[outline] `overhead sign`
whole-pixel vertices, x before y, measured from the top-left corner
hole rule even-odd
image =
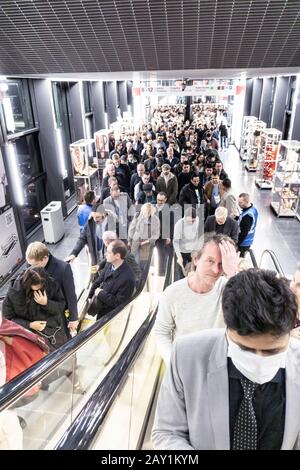
[[[235,95],[236,91],[236,85],[231,85],[227,87],[214,86],[210,86],[194,85],[186,86],[184,90],[181,89],[181,87],[173,86],[164,86],[158,85],[156,86],[142,87],[141,90],[142,94],[146,96],[153,95],[162,95],[160,96],[174,95],[174,94],[182,96],[224,96]]]

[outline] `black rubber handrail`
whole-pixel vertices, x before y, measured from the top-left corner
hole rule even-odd
[[[158,306],[150,313],[140,328],[131,340],[116,363],[99,385],[74,421],[69,427],[54,449],[58,450],[85,450],[89,449],[117,396],[119,392],[122,388],[127,378],[129,372],[132,368],[141,350],[153,327]],[[168,258],[167,272],[164,285],[164,289],[170,283],[173,255]]]
[[[252,263],[254,268],[258,268],[258,264],[256,258],[252,249],[250,249],[249,252]]]
[[[0,387],[0,411],[4,410],[21,397],[29,390],[43,379],[74,354],[92,338],[119,313],[127,306],[137,298],[142,291],[147,280],[153,253],[153,248],[151,248],[148,261],[143,271],[140,284],[138,289],[132,298],[128,301],[117,307],[97,321],[87,329],[83,331],[78,335],[68,341],[58,349],[49,354],[25,371],[7,383]]]
[[[285,274],[281,265],[276,255],[273,250],[265,249],[263,252],[260,259],[259,266],[261,268],[262,263],[264,256],[265,258],[268,254],[269,255],[278,274],[282,275],[280,276],[285,276]]]

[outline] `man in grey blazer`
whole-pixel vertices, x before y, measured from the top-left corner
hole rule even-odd
[[[173,348],[171,362],[161,387],[152,434],[152,438],[155,449],[198,450],[230,450],[295,449],[299,441],[300,421],[300,342],[290,337],[290,333],[296,323],[297,309],[297,299],[290,289],[286,278],[278,279],[272,271],[250,269],[239,273],[230,279],[225,286],[222,301],[223,312],[227,330],[206,330],[180,338]]]
[[[120,191],[119,187],[115,187],[111,189],[111,195],[105,199],[104,198],[103,204],[104,208],[111,211],[117,217],[119,224],[119,238],[123,240],[127,240],[128,236],[128,224],[132,218],[132,214],[130,213],[131,201],[127,193]]]
[[[232,189],[231,185],[231,181],[229,178],[225,178],[221,183],[220,189],[221,191],[221,199],[219,203],[219,207],[226,207],[228,211],[228,216],[236,220],[238,219],[240,213],[237,199]]]
[[[218,207],[216,210],[214,215],[208,216],[205,222],[204,228],[204,232],[212,232],[221,233],[228,236],[237,244],[238,242],[239,230],[239,226],[237,221],[229,217],[228,216],[228,210],[224,207]]]

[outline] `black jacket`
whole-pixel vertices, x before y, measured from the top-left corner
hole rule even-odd
[[[92,260],[91,259],[92,265],[98,264],[99,252],[97,248],[96,228],[96,224],[93,218],[90,217],[79,237],[76,244],[71,253],[71,255],[77,256],[87,243]],[[113,215],[109,213],[106,222],[105,226],[104,231],[111,230],[118,233],[119,228],[116,219]]]
[[[189,183],[191,179],[191,172],[187,173],[185,173],[181,172],[177,177],[178,183],[178,196],[180,193],[182,188],[187,184],[189,184]]]
[[[135,276],[136,281],[139,281],[141,276],[142,271],[139,265],[136,261],[134,255],[128,251],[127,252],[125,258],[125,260],[126,262],[133,272]],[[99,271],[103,270],[106,266],[107,264],[110,265],[110,263],[107,263],[107,261],[105,259],[101,261],[99,265]]]
[[[199,204],[197,196],[195,190],[196,190],[195,186],[191,183],[184,185],[179,195],[179,204],[182,206],[187,205],[191,205],[194,207],[198,205]],[[199,190],[200,201],[200,205],[204,203],[203,187],[199,185],[197,189]]]
[[[95,291],[99,287],[104,290],[98,293],[97,300],[99,303],[99,310],[97,313],[97,318],[99,318],[123,303],[130,299],[134,291],[135,285],[135,277],[133,272],[126,262],[124,261],[120,267],[113,271],[111,270],[112,266],[109,262],[105,267],[91,287],[89,294],[89,298],[92,298]]]
[[[157,211],[156,215],[158,216],[160,223],[160,233],[158,241],[159,240],[165,240],[168,238],[172,240],[173,240],[174,230],[174,211],[170,209],[170,206],[167,202],[162,208],[160,211],[157,207]]]
[[[238,242],[239,226],[236,220],[233,219],[229,217],[227,217],[224,225],[222,226],[219,225],[219,229],[220,231],[217,232],[217,224],[215,215],[210,215],[212,216],[207,217],[206,222],[205,220],[204,232],[214,232],[221,233],[225,235],[227,235],[236,243]],[[222,228],[221,230],[220,228],[221,226]]]
[[[141,181],[141,177],[136,173],[135,173],[133,174],[132,174],[130,182],[130,196],[133,201],[134,199],[134,188],[137,183]]]
[[[46,335],[50,336],[54,333],[56,329],[60,327],[60,331],[56,337],[56,346],[63,344],[67,339],[62,322],[62,317],[65,306],[65,300],[63,295],[55,280],[49,277],[46,288],[46,293],[48,298],[48,302],[46,306],[42,306],[35,302],[33,296],[30,302],[26,304],[26,300],[25,293],[22,286],[20,278],[16,279],[14,283],[10,288],[3,302],[2,310],[4,317],[30,330],[29,324],[34,321],[47,321],[47,325],[43,331],[38,333],[42,335]]]
[[[55,280],[62,292],[65,299],[65,306],[69,311],[69,321],[75,321],[78,319],[77,300],[75,289],[73,274],[72,270],[69,264],[49,254],[49,260],[45,268],[46,272]]]

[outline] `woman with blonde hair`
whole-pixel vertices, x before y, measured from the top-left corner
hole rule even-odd
[[[131,251],[134,255],[137,262],[144,266],[149,257],[150,247],[155,245],[156,240],[159,238],[160,230],[160,223],[159,218],[155,215],[156,209],[151,203],[145,203],[141,208],[141,212],[136,214],[129,227],[128,238],[129,246],[131,247]]]

